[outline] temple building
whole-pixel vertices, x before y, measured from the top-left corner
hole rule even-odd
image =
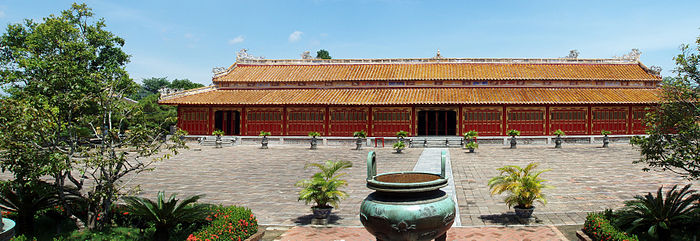
[[[239,57],[233,65],[214,74],[212,86],[161,96],[160,104],[178,106],[178,127],[193,135],[209,135],[215,130],[222,130],[228,135],[257,135],[262,131],[270,131],[272,135],[305,136],[312,130],[326,136],[351,136],[354,131],[364,130],[371,136],[395,136],[396,131],[405,130],[412,136],[455,136],[474,129],[482,136],[505,136],[507,130],[515,129],[527,136],[545,136],[559,129],[570,135],[599,135],[602,129],[617,134],[642,134],[645,128],[641,121],[644,114],[660,100],[660,74],[644,66],[637,58],[591,59],[565,58],[540,59],[443,58],[439,55],[433,58],[405,59],[325,59],[270,60]]]

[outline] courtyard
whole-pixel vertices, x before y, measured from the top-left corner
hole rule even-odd
[[[191,143],[189,149],[170,159],[156,164],[153,172],[145,172],[129,179],[128,185],[139,183],[142,191],[140,195],[153,198],[159,189],[184,195],[205,194],[203,202],[245,206],[252,209],[262,226],[291,226],[311,224],[310,206],[296,200],[299,188],[294,185],[299,180],[310,177],[316,170],[303,167],[308,163],[329,160],[345,160],[353,162],[353,167],[348,169],[345,177],[349,184],[345,189],[349,195],[333,213],[330,219],[331,226],[361,226],[358,216],[361,202],[372,191],[365,187],[367,153],[372,150],[377,152],[377,172],[412,171],[424,149],[420,148],[408,148],[401,154],[395,154],[391,148],[367,148],[357,151],[347,147],[320,147],[316,150],[310,150],[305,146],[271,146],[267,151],[252,145],[246,145],[220,148],[204,147]],[[545,191],[549,202],[544,206],[537,204],[532,225],[570,225],[583,224],[587,212],[620,207],[634,196],[656,191],[658,187],[690,183],[669,172],[642,172],[643,164],[633,164],[639,157],[639,150],[628,144],[614,144],[605,150],[598,145],[566,145],[561,149],[540,145],[522,145],[515,150],[499,145],[483,145],[473,154],[457,148],[449,148],[449,154],[461,226],[470,227],[517,225],[510,210],[504,203],[501,196],[490,196],[487,183],[491,177],[498,175],[497,168],[507,165],[518,165],[523,166],[535,161],[540,163],[540,169],[552,169],[541,176],[555,187]],[[439,158],[434,158],[434,165],[439,165]]]

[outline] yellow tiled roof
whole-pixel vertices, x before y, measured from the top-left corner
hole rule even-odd
[[[390,80],[640,80],[659,81],[661,78],[647,72],[640,63],[632,62],[628,63],[433,63],[369,64],[279,64],[275,65],[267,64],[235,64],[229,73],[214,78],[213,82],[286,82],[319,81]]]
[[[660,93],[659,89],[641,88],[538,88],[534,87],[506,88],[474,87],[476,88],[413,88],[327,89],[219,89],[191,95],[160,100],[160,104],[179,105],[287,105],[291,104],[308,105],[400,105],[423,104],[641,104],[658,102]]]

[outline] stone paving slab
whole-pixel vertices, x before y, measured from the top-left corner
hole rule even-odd
[[[458,240],[462,241],[479,240],[529,240],[544,241],[567,240],[561,232],[554,226],[534,226],[532,227],[473,227],[469,228],[465,227],[454,227],[448,230],[447,240]],[[372,241],[376,239],[362,227],[314,227],[305,226],[301,227],[294,227],[283,234],[276,240],[285,241],[298,241],[302,240],[307,241]]]
[[[441,166],[442,152],[444,151],[446,154],[446,160],[445,175],[448,179],[448,185],[440,190],[447,193],[456,205],[458,203],[455,190],[455,186],[454,179],[451,166],[450,156],[448,148],[425,148],[419,158],[413,170],[414,171],[441,174]],[[456,209],[455,218],[453,226],[462,226],[461,221],[459,209]]]
[[[516,224],[520,222],[515,218],[513,210],[508,208],[502,200],[506,195],[491,196],[487,184],[489,179],[500,174],[497,168],[507,165],[525,166],[531,162],[540,162],[540,169],[553,169],[540,175],[554,188],[544,190],[549,200],[546,206],[537,203],[534,214],[536,218],[535,224],[558,225],[583,224],[587,212],[603,210],[607,208],[621,208],[625,200],[631,200],[633,196],[654,192],[661,186],[684,185],[691,182],[681,178],[670,172],[651,171],[646,173],[641,170],[646,165],[631,163],[640,158],[639,150],[628,144],[616,144],[606,148],[601,148],[597,145],[564,145],[562,149],[554,149],[553,146],[523,145],[514,150],[507,147],[483,145],[474,153],[459,149],[450,149],[453,169],[462,221],[463,226],[502,225]],[[694,189],[700,188],[700,182],[694,181]]]
[[[301,201],[297,201],[299,188],[294,185],[297,181],[311,177],[318,169],[313,167],[305,169],[307,163],[320,163],[326,160],[344,160],[353,162],[353,167],[346,170],[345,178],[350,184],[344,189],[350,196],[341,202],[339,207],[333,210],[330,222],[333,225],[360,225],[359,212],[361,201],[372,191],[366,187],[366,159],[369,151],[374,150],[377,154],[377,169],[378,173],[401,171],[411,171],[423,149],[414,148],[408,149],[401,154],[395,154],[391,148],[367,148],[359,151],[353,150],[349,147],[320,147],[316,150],[310,150],[306,147],[296,146],[271,146],[266,151],[254,146],[240,146],[217,148],[191,145],[192,148],[201,148],[201,151],[185,150],[179,155],[156,165],[154,171],[138,175],[130,184],[140,184],[140,195],[153,198],[160,189],[167,193],[176,192],[182,195],[207,194],[201,201],[229,205],[241,205],[251,208],[261,224],[290,225],[305,225],[311,222],[310,206]]]

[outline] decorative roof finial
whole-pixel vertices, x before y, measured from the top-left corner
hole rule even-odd
[[[435,57],[433,57],[437,59],[442,58],[441,53],[440,55],[440,51],[441,50],[437,49],[437,53]]]

